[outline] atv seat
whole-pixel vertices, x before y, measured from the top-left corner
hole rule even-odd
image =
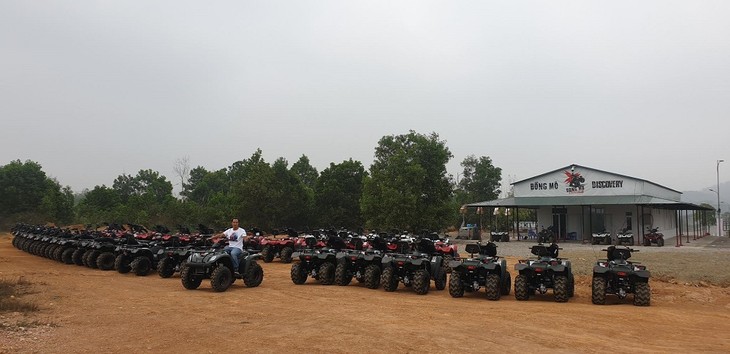
[[[558,258],[558,248],[557,244],[552,244],[548,247],[541,245],[536,245],[531,247],[531,253],[539,257],[543,257]]]
[[[630,258],[631,256],[631,251],[628,249],[624,248],[620,248],[618,249],[614,247],[616,246],[611,246],[607,248],[607,259],[610,261],[622,260],[626,260]]]

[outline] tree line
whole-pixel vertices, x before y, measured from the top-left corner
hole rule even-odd
[[[270,163],[263,159],[261,149],[257,150],[249,157],[220,170],[208,170],[203,167],[176,166],[175,171],[180,173],[182,188],[179,198],[174,196],[172,182],[165,176],[151,169],[141,170],[135,175],[120,174],[110,185],[98,185],[75,196],[70,188],[47,176],[37,162],[15,160],[0,168],[0,227],[6,228],[16,222],[40,222],[97,224],[103,222],[134,223],[146,225],[163,224],[173,228],[176,224],[225,226],[234,215],[246,226],[256,226],[266,230],[283,227],[299,229],[314,227],[399,229],[415,231],[444,229],[462,223],[459,207],[465,203],[495,199],[500,194],[501,170],[486,156],[469,156],[462,161],[458,180],[447,174],[446,165],[454,156],[436,133],[422,134],[411,130],[408,134],[383,136],[375,149],[375,159],[368,169],[360,162],[351,159],[331,164],[321,172],[311,165],[308,156],[302,155],[293,165],[281,157]]]

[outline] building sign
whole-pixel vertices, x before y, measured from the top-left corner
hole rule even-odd
[[[573,167],[568,169],[553,172],[549,174],[543,175],[531,180],[526,180],[515,185],[515,196],[522,197],[540,196],[601,195],[631,195],[639,191],[641,186],[639,181],[629,178],[587,168]]]

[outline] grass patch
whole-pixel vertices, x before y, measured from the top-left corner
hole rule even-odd
[[[12,279],[0,279],[0,313],[7,312],[15,312],[24,313],[35,312],[40,309],[38,305],[32,302],[20,299],[21,296],[31,293],[31,289],[32,283],[24,278],[22,277]]]

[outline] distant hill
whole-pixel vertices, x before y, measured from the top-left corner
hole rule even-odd
[[[683,191],[681,199],[684,202],[699,204],[706,203],[716,207],[717,203],[717,196],[715,192],[707,190],[707,188],[715,189],[717,186],[710,186],[700,191]],[[722,209],[730,209],[730,182],[725,182],[720,184],[721,200],[725,203],[722,207]]]

